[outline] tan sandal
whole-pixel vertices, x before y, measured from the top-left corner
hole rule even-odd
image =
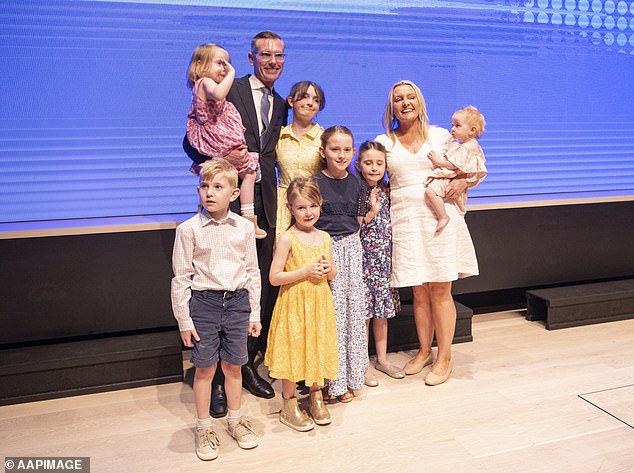
[[[354,397],[354,395],[349,389],[347,392],[341,395],[338,395],[337,398],[341,403],[347,403],[352,401]]]

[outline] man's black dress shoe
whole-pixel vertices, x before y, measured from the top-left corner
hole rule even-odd
[[[267,399],[271,399],[276,395],[271,385],[262,378],[258,374],[251,362],[242,366],[242,383],[243,387],[255,396]]]
[[[227,413],[227,403],[225,390],[224,385],[220,384],[212,384],[212,392],[210,410],[210,415],[215,418],[219,418],[224,417]]]

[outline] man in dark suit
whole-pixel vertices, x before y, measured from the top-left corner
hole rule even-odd
[[[251,42],[251,51],[247,54],[254,73],[235,80],[226,98],[236,107],[241,116],[245,130],[246,148],[234,150],[224,157],[239,168],[247,151],[259,153],[259,178],[255,186],[255,196],[254,203],[259,227],[267,232],[267,237],[257,241],[258,258],[262,280],[261,313],[262,330],[259,338],[249,337],[248,344],[249,360],[242,368],[242,386],[258,397],[271,398],[275,395],[271,385],[259,376],[253,364],[257,353],[265,349],[273,309],[279,289],[270,285],[268,275],[273,255],[277,206],[277,181],[275,169],[276,157],[275,149],[279,136],[281,127],[287,123],[288,111],[285,101],[273,88],[275,82],[282,73],[285,60],[284,43],[280,36],[270,31],[264,31],[255,35]],[[227,410],[224,392],[224,381],[221,370],[217,370],[212,386],[211,416],[222,417]],[[199,154],[189,143],[186,135],[182,145],[190,158],[196,162],[203,162],[209,158]]]

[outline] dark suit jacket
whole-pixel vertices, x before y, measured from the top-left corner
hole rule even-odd
[[[259,153],[260,157],[259,163],[262,175],[261,185],[262,201],[265,216],[269,227],[274,228],[276,224],[277,202],[277,181],[275,169],[276,159],[275,149],[280,133],[281,127],[287,124],[288,114],[288,109],[284,100],[277,92],[274,93],[273,108],[269,127],[266,131],[262,150],[260,143],[259,129],[256,111],[249,80],[250,74],[235,80],[226,98],[234,104],[240,114],[245,128],[245,137],[248,150]],[[256,201],[256,212],[258,212],[258,205]]]
[[[256,214],[263,212],[269,227],[274,228],[276,223],[277,203],[277,181],[275,169],[276,159],[275,147],[279,138],[281,127],[287,124],[288,110],[285,100],[275,91],[274,95],[273,108],[270,123],[265,135],[263,150],[261,149],[257,116],[249,79],[250,75],[246,75],[234,81],[226,99],[234,104],[240,115],[245,129],[245,139],[249,151],[259,153],[260,157],[259,161],[262,175],[261,186],[262,202],[254,201]],[[190,144],[186,134],[183,141],[183,149],[192,161],[200,164],[210,158],[202,155]]]

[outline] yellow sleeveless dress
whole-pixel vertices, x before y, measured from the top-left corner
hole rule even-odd
[[[303,280],[290,284],[281,286],[272,317],[264,363],[269,368],[270,376],[277,379],[287,379],[294,382],[304,380],[308,387],[314,383],[324,385],[324,379],[336,379],[338,371],[338,351],[335,312],[333,297],[327,280],[324,278],[318,282]],[[291,251],[284,270],[291,271],[318,260],[321,255],[330,255],[330,236],[321,230],[322,244],[316,246],[304,244],[297,237],[291,227],[286,233],[291,240]]]

